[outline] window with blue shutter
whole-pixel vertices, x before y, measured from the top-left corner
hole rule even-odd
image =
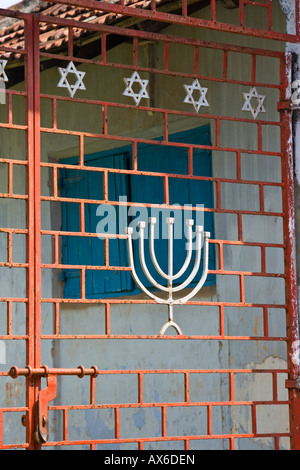
[[[128,202],[136,203],[129,211],[128,223],[137,225],[140,214],[146,215],[143,204],[156,206],[147,208],[147,216],[157,216],[155,247],[156,256],[163,270],[167,271],[167,239],[162,235],[166,233],[163,225],[167,216],[181,217],[182,235],[184,235],[184,221],[183,212],[178,209],[163,208],[164,198],[163,178],[155,173],[167,173],[174,176],[169,176],[169,193],[170,205],[193,206],[203,204],[205,208],[213,208],[213,183],[208,180],[175,177],[188,174],[188,150],[185,146],[179,147],[141,144],[138,147],[138,171],[150,172],[154,175],[139,175],[109,172],[108,185],[109,201],[116,201],[125,196]],[[86,272],[86,298],[100,298],[118,295],[128,295],[140,292],[134,283],[129,272],[120,270],[88,270]],[[61,197],[98,200],[103,200],[103,176],[102,172],[64,168],[61,172]],[[63,264],[71,265],[104,266],[104,241],[97,237],[73,236],[63,236],[62,250]],[[85,156],[85,166],[121,169],[130,169],[132,148],[129,146],[118,150],[97,153]],[[203,145],[210,145],[210,130],[208,125],[203,127],[170,136],[170,141]],[[62,202],[62,230],[75,232],[80,230],[79,204],[75,202]],[[211,151],[206,149],[193,149],[193,168],[194,176],[212,177]],[[128,266],[126,240],[109,238],[109,266]],[[72,269],[65,269],[62,276],[65,282],[64,293],[65,298],[80,298],[80,270]],[[85,233],[95,233],[100,219],[97,213],[98,204],[86,203],[85,208]],[[174,240],[174,273],[180,270],[186,255],[185,248],[186,238],[182,236]],[[137,275],[149,289],[151,285],[144,275],[139,263],[138,246],[138,239],[134,239],[134,248]],[[211,232],[211,239],[214,235],[214,225],[213,212],[202,213],[205,230]],[[145,239],[145,257],[151,275],[159,282],[163,281],[153,268],[148,248],[148,239]],[[209,262],[209,269],[215,269],[215,257],[214,246],[210,243]],[[211,274],[207,277],[206,285],[215,284],[215,276]],[[199,222],[196,212],[192,210],[187,217]],[[193,258],[189,269],[184,276],[175,282],[181,283],[192,269]],[[62,162],[69,164],[76,164],[78,159],[69,158]],[[115,228],[119,229],[119,211],[116,210]],[[200,278],[202,271],[202,264],[194,283]],[[142,204],[140,213],[138,204]]]

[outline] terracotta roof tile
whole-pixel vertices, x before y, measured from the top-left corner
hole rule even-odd
[[[109,24],[121,17],[114,13],[109,13],[64,5],[54,5],[50,2],[42,2],[40,7],[33,10],[35,13],[40,12],[48,16],[53,16],[63,18],[67,18],[79,21],[89,22],[95,24]],[[19,60],[22,56],[17,51],[24,48],[24,22],[18,20],[0,31],[0,47],[3,46],[15,49],[17,52],[2,52],[0,57],[8,59]],[[40,47],[41,51],[47,51],[61,47],[68,41],[68,29],[63,27],[45,23],[40,25]],[[125,4],[140,8],[148,8],[151,3],[150,0],[125,0]],[[87,33],[78,29],[73,37],[77,38]],[[157,4],[172,2],[172,0],[156,0]],[[11,8],[16,9],[16,6]]]

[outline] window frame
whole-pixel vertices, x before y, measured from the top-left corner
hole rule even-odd
[[[132,161],[132,145],[129,144],[124,146],[88,154],[84,156],[85,165],[90,166],[89,164],[94,161],[98,161],[105,158],[112,158],[121,155],[126,155],[130,164]],[[129,296],[141,294],[141,290],[137,287],[132,278],[131,274],[126,271],[122,272],[130,276],[130,280],[125,283],[132,285],[132,289],[125,289],[108,292],[107,291],[89,294],[85,296],[90,299],[105,298],[113,298],[123,296]],[[199,131],[203,134],[209,134],[209,140],[211,134],[209,125],[198,127],[176,133],[170,135],[171,142],[175,142],[185,137],[190,135],[194,136]],[[65,281],[64,290],[64,298],[79,299],[80,288],[78,292],[78,296],[75,297],[73,293],[68,292],[68,296],[66,296],[67,284],[68,277],[80,277],[80,272],[78,276],[67,276],[64,269],[60,279]],[[215,269],[216,263],[216,255],[214,251],[214,245],[210,250],[209,269]],[[79,156],[74,157],[69,157],[60,161],[63,163],[78,165],[79,160]],[[214,274],[209,274],[204,286],[216,285],[216,278]],[[129,179],[129,184],[128,202],[131,202],[131,176],[135,176],[127,173],[123,175]],[[210,229],[212,238],[214,234],[214,212],[206,213],[210,216],[212,220]],[[212,207],[214,207],[214,197],[213,184],[210,180],[210,194]],[[64,232],[63,218],[66,211],[66,207],[69,203],[62,204],[62,229]],[[210,177],[213,173],[212,162],[212,154],[210,149]],[[150,291],[157,291],[157,288],[146,285]],[[195,286],[197,281],[189,283],[189,287]],[[140,150],[148,145],[141,143]],[[134,250],[137,250],[137,244],[134,242]],[[162,136],[157,138],[152,140],[162,140]],[[125,256],[128,262],[127,247]],[[64,248],[63,246],[62,257],[64,260]],[[63,185],[61,181],[60,188],[62,192]],[[161,151],[165,146],[158,146]],[[76,272],[76,269],[67,270]],[[78,170],[75,166],[74,170]],[[63,169],[67,171],[71,169]],[[93,271],[97,273],[101,271]],[[100,167],[102,165],[95,165]],[[157,257],[159,260],[159,253]],[[155,172],[152,174],[155,176]]]

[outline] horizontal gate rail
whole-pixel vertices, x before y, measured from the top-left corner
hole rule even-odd
[[[14,365],[9,371],[8,375],[15,379],[20,376],[24,376],[28,378],[34,376],[45,377],[49,375],[76,375],[80,378],[87,376],[93,376],[95,377],[101,373],[95,365],[89,369],[84,368],[83,366],[79,366],[78,368],[74,369],[52,368],[47,367],[49,366],[43,366],[40,368],[32,368],[29,366],[24,369],[20,369]]]
[[[12,384],[26,388],[26,406],[0,407],[0,448],[33,448],[65,446],[87,446],[91,449],[108,445],[136,444],[140,450],[152,443],[180,442],[187,451],[195,441],[226,440],[230,449],[234,449],[239,439],[259,440],[265,438],[278,450],[288,440],[297,448],[298,365],[292,364],[290,345],[298,339],[296,285],[293,257],[293,217],[291,127],[291,105],[287,72],[290,68],[279,42],[299,43],[299,1],[295,2],[295,34],[275,31],[272,0],[259,1],[239,0],[239,24],[225,24],[218,20],[218,0],[198,2],[199,7],[210,6],[210,19],[192,17],[188,0],[176,4],[177,12],[167,1],[131,2],[123,0],[112,3],[94,0],[54,0],[51,4],[93,10],[96,15],[111,16],[100,24],[37,13],[31,15],[0,9],[0,16],[23,21],[27,36],[21,49],[0,45],[0,55],[25,64],[25,92],[8,88],[6,95],[6,116],[0,124],[0,132],[8,130],[24,131],[28,138],[27,159],[21,160],[17,155],[0,157],[0,164],[6,171],[0,199],[23,201],[27,209],[26,228],[0,228],[7,256],[0,261],[0,269],[15,268],[26,272],[26,295],[21,299],[3,292],[0,302],[6,304],[5,327],[1,329],[0,340],[26,344],[26,352],[21,360],[17,357],[9,371],[0,371],[0,378],[10,392]],[[142,206],[178,210],[184,210],[182,205],[174,207],[170,204],[172,179],[212,183],[215,199],[211,207],[191,209],[209,214],[234,215],[236,235],[212,238],[209,245],[216,250],[217,266],[208,272],[226,281],[235,276],[236,295],[233,300],[218,293],[189,301],[187,307],[214,307],[213,326],[190,330],[191,334],[156,336],[146,328],[146,334],[141,334],[134,314],[127,334],[123,334],[122,318],[118,324],[111,309],[120,306],[154,306],[155,301],[131,296],[87,298],[86,274],[97,270],[126,274],[130,267],[110,264],[111,240],[126,239],[122,234],[93,233],[86,226],[85,210],[106,203],[118,208],[124,203],[109,197],[109,177],[120,176],[140,178],[155,176],[162,187],[162,204],[152,204],[149,200]],[[55,93],[55,84],[44,92],[42,78],[48,69],[70,62],[96,70],[137,71],[155,78],[201,80],[212,83],[214,87],[258,87],[271,96],[273,111],[265,120],[259,112],[253,119],[242,112],[232,115],[227,107],[220,112],[189,112],[150,98],[146,105],[121,104],[121,98],[103,99],[65,97]],[[81,340],[98,340],[103,349],[97,358],[109,354],[110,340],[116,340],[118,357],[109,358],[114,365],[108,371],[104,360],[100,367],[54,367],[41,364],[41,357],[52,354],[52,365],[69,364],[72,352],[67,356],[64,349]],[[139,169],[139,144],[186,151],[186,174]],[[141,133],[133,136],[110,129],[110,115],[119,110],[129,113],[135,111],[155,116],[161,131],[161,141]],[[69,240],[103,238],[104,265],[70,264],[63,261],[62,242],[64,237]],[[192,36],[196,28],[242,35],[264,40],[277,41],[273,50],[242,46],[163,33],[163,27],[174,25]],[[97,198],[62,196],[60,190],[60,170],[96,173],[104,193]],[[157,364],[139,357],[139,361],[120,362],[123,350],[117,340],[136,341],[130,352],[139,350],[139,340],[151,340],[153,351],[162,345],[162,356],[168,347],[178,348],[179,365],[171,370],[169,358]],[[102,150],[101,143],[130,147],[129,169],[89,166],[85,160],[90,148],[86,142],[90,139]],[[78,439],[74,438],[71,414],[76,411],[110,410],[110,436],[84,437],[84,420]],[[201,145],[171,141],[171,128],[180,118],[189,124],[196,116],[211,124],[212,144]],[[199,151],[232,153],[233,171],[229,177],[212,172],[210,176],[194,175],[194,152]],[[99,131],[82,131],[59,122],[62,112],[71,102],[74,108],[85,105],[98,110]],[[79,230],[64,230],[58,223],[42,226],[43,206],[60,207],[62,203],[78,204]],[[77,143],[78,164],[62,163],[40,148],[41,136],[54,139],[71,136]],[[249,216],[280,219],[283,229],[278,240],[246,238],[244,218]],[[243,158],[254,159],[256,155],[277,158],[281,165],[281,178],[274,181],[243,174]],[[79,271],[79,298],[59,297],[58,289],[44,289],[42,273],[52,274],[57,278],[63,270]],[[136,412],[154,409],[159,431],[134,436],[125,434],[124,413],[131,409]],[[226,184],[240,186],[241,193],[255,185],[258,206],[237,209],[226,206],[222,194]],[[180,408],[205,417],[203,429],[176,432],[168,423],[172,410]],[[260,411],[268,415],[274,407],[291,410],[291,426],[261,433]],[[255,267],[227,265],[226,248],[255,247],[260,261]],[[5,444],[5,421],[10,413],[15,417],[22,412],[22,424],[27,428],[24,444]],[[99,60],[77,56],[77,30],[93,34],[98,43]],[[249,330],[230,329],[227,307],[260,309],[254,320],[249,312]],[[241,424],[239,429],[227,428],[225,421],[219,426],[217,414],[223,407],[236,411],[240,405],[249,413],[247,425]],[[110,59],[108,42],[111,35],[132,44],[131,62],[127,64]],[[192,368],[193,340],[201,350],[201,341],[211,341],[218,360],[204,362],[206,369]],[[77,403],[75,399],[65,405],[64,377],[81,379],[82,391],[87,383],[89,398]],[[118,376],[133,378],[130,396],[120,400],[118,394],[100,395],[105,378],[110,387],[115,386]],[[254,128],[252,145],[243,140],[224,143],[222,139],[227,130],[226,123],[236,130],[238,123]],[[191,67],[187,70],[172,70],[172,46],[188,46],[191,53]],[[199,72],[202,49],[217,51],[220,57],[220,73]],[[255,297],[252,293],[265,279],[279,286],[285,285],[277,303],[268,297]],[[201,401],[202,394],[195,391],[195,376],[205,388],[207,376],[220,376],[220,394],[208,395]],[[90,318],[91,334],[77,328],[77,314],[98,305],[96,330]],[[168,383],[161,396],[157,386],[157,398],[149,393],[148,382],[167,375],[176,379],[177,391]],[[264,83],[260,70],[266,57],[277,64],[280,78],[272,83]],[[143,42],[159,44],[160,63],[148,60],[145,67],[139,48]],[[248,76],[235,76],[229,56],[237,53],[248,57]],[[267,14],[266,30],[247,26],[247,11],[252,8]],[[57,50],[47,49],[40,37],[52,27],[59,29],[61,42]],[[26,329],[19,335],[14,328],[14,308],[21,303],[26,307]],[[15,261],[13,241],[15,234],[26,237],[26,260]],[[284,255],[285,267],[280,271],[268,266],[273,248]],[[23,168],[27,174],[26,191],[16,191],[14,171]],[[17,123],[13,102],[17,98],[25,101],[25,123]],[[282,142],[274,149],[265,147],[264,132],[274,133]],[[265,193],[272,195],[272,189],[282,196],[279,204],[267,207]],[[49,413],[54,413],[59,425],[48,441]],[[277,313],[283,317],[287,312],[287,323],[272,332]],[[51,239],[51,247],[43,260],[42,237]],[[40,188],[42,170],[47,174],[49,189]],[[243,380],[253,386],[249,399],[242,386]],[[48,120],[40,121],[40,109],[48,110]],[[245,354],[234,361],[234,356],[245,347],[250,361]],[[194,364],[199,368],[207,357],[196,357]],[[155,25],[155,32],[141,30],[150,23]],[[251,288],[245,285],[252,275],[257,279]],[[44,311],[51,320],[46,326],[42,323]],[[140,207],[139,202],[126,202],[126,207]],[[266,383],[258,391],[255,378]],[[48,388],[42,388],[43,379],[47,379]],[[223,344],[228,345],[228,351],[222,352]],[[40,440],[33,435],[40,429]],[[54,153],[64,150],[53,146]]]
[[[218,21],[216,17],[216,0],[210,0],[211,10],[211,19],[209,20],[188,16],[187,12],[188,0],[182,0],[181,6],[181,11],[179,14],[167,13],[158,10],[158,6],[155,0],[148,3],[150,9],[142,8],[146,5],[142,2],[131,6],[126,6],[124,0],[112,4],[104,1],[92,0],[54,0],[54,3],[59,4],[79,7],[104,12],[147,20],[157,21],[172,24],[204,28],[238,34],[243,34],[251,36],[284,41],[297,42],[299,39],[299,10],[297,5],[295,15],[295,34],[282,33],[273,31],[272,18],[272,0],[267,0],[267,3],[253,2],[249,0],[239,0],[240,16],[240,25],[229,24]],[[245,6],[253,5],[268,9],[268,27],[265,29],[261,29],[245,26]]]
[[[179,43],[184,45],[199,46],[211,49],[221,49],[232,52],[240,52],[241,48],[237,45],[228,43],[219,43],[215,41],[208,41],[206,40],[153,32],[144,30],[139,30],[128,28],[123,28],[117,25],[111,26],[107,24],[97,23],[88,23],[74,19],[55,17],[44,14],[36,14],[36,18],[42,23],[56,25],[63,27],[69,30],[65,32],[65,39],[71,42],[71,46],[68,47],[68,55],[64,56],[67,59],[71,59],[73,51],[73,37],[74,29],[87,29],[92,32],[100,32],[106,34],[120,35],[125,38],[129,37],[148,40],[158,41],[165,37],[167,43]],[[270,49],[266,50],[257,47],[243,46],[243,51],[248,54],[267,55],[274,57],[280,57],[282,52]],[[62,57],[54,52],[49,52],[41,51],[41,57]],[[101,50],[103,56],[100,63],[106,62],[106,50]],[[96,60],[76,58],[76,60],[89,61],[92,63],[99,63]],[[14,48],[9,50],[16,52]],[[118,65],[122,68],[122,63]],[[113,6],[111,3],[109,6]]]
[[[178,370],[174,369],[152,370],[100,370],[95,366],[88,368],[80,367],[73,369],[63,369],[43,367],[35,369],[29,367],[22,369],[12,367],[8,374],[15,379],[22,375],[29,379],[34,375],[42,377],[55,376],[78,376],[79,378],[90,377],[90,404],[80,405],[49,405],[49,412],[59,411],[63,413],[63,430],[64,440],[56,442],[55,445],[67,446],[74,445],[89,445],[92,449],[98,444],[121,443],[139,443],[139,449],[143,449],[143,444],[149,442],[161,442],[170,440],[167,431],[167,412],[169,408],[180,407],[202,408],[207,414],[207,434],[202,434],[190,436],[172,436],[172,441],[185,441],[185,450],[189,450],[189,445],[193,440],[230,439],[230,448],[234,449],[234,439],[239,438],[264,438],[273,437],[272,433],[258,433],[256,429],[257,409],[260,405],[288,405],[290,401],[278,399],[278,375],[286,374],[289,370],[281,369],[207,369]],[[94,439],[92,444],[86,440],[71,440],[67,437],[69,433],[68,419],[69,413],[75,410],[92,410],[108,409],[112,410],[115,416],[115,439]],[[95,395],[95,382],[98,377],[117,374],[126,375],[136,375],[138,383],[138,396],[137,401],[129,404],[98,404]],[[150,408],[160,410],[161,416],[161,437],[133,439],[120,437],[120,412],[126,408],[135,409],[148,409]],[[213,420],[212,416],[215,408],[222,406],[250,406],[253,424],[253,432],[234,434],[217,434],[212,432]],[[184,399],[180,401],[171,401],[150,403],[144,399],[144,377],[155,374],[160,375],[170,374],[183,376],[184,384]],[[199,374],[216,374],[218,373],[228,377],[229,387],[229,393],[228,400],[216,401],[196,401],[190,399],[190,377]],[[272,376],[273,399],[261,401],[245,400],[235,400],[235,376],[239,374],[267,374]],[[280,437],[290,437],[289,433],[282,432],[277,434],[275,440],[278,441]],[[49,447],[54,444],[50,441],[43,445]]]
[[[187,377],[191,374],[210,374],[221,373],[230,375],[231,379],[236,374],[270,374],[274,377],[278,374],[284,374],[288,372],[288,369],[255,369],[251,368],[237,369],[183,369],[151,369],[131,370],[127,369],[113,370],[99,369],[96,365],[86,369],[83,365],[76,368],[54,368],[42,365],[40,368],[32,368],[28,366],[25,368],[18,368],[17,366],[13,366],[6,374],[15,379],[20,376],[23,376],[29,378],[35,375],[42,377],[46,377],[47,375],[70,376],[77,376],[80,378],[87,376],[91,376],[95,378],[101,375],[112,375],[119,374],[123,375],[132,374],[138,375],[140,378],[144,375],[155,374],[180,374]]]

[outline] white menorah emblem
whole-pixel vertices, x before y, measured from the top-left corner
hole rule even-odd
[[[168,225],[168,275],[163,271],[159,265],[155,254],[154,243],[154,230],[156,222],[156,217],[149,217],[149,244],[151,259],[156,270],[163,279],[167,280],[167,286],[159,284],[150,274],[145,262],[144,247],[144,232],[146,224],[144,221],[139,222],[139,252],[140,262],[145,275],[152,285],[160,290],[168,293],[168,299],[163,299],[150,292],[143,284],[137,275],[134,264],[132,240],[133,227],[126,227],[127,237],[129,261],[133,278],[138,287],[147,295],[158,303],[168,305],[169,319],[163,326],[160,331],[159,335],[164,335],[167,329],[171,326],[177,331],[178,335],[183,335],[179,325],[173,321],[173,306],[185,304],[187,302],[199,292],[205,282],[208,272],[208,245],[210,236],[210,232],[203,232],[203,226],[195,225],[196,237],[196,257],[193,269],[185,281],[180,284],[173,287],[173,281],[177,279],[185,273],[190,263],[193,249],[192,246],[192,227],[195,222],[191,219],[186,220],[187,230],[187,253],[185,261],[181,269],[175,274],[173,274],[173,232],[174,218],[168,217],[166,221]],[[199,281],[190,293],[179,299],[174,299],[173,294],[182,290],[188,286],[194,279],[198,272],[201,260],[201,254],[202,234],[204,238],[204,253],[203,272]]]

